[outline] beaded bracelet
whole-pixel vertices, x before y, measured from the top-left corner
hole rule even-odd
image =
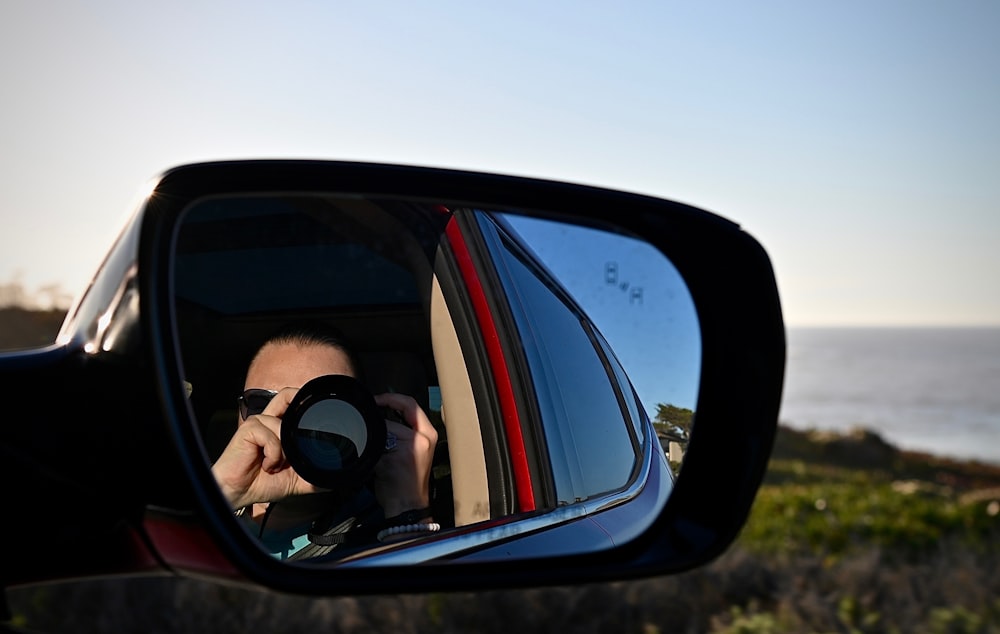
[[[407,533],[436,532],[440,530],[440,524],[434,522],[430,523],[420,523],[395,526],[390,527],[380,530],[377,534],[377,539],[383,542],[387,537]]]

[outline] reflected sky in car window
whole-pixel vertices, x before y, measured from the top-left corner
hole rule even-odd
[[[628,373],[647,412],[654,418],[659,402],[695,410],[700,370],[701,348],[698,320],[687,286],[673,265],[656,249],[644,241],[587,227],[507,214],[505,218],[583,308],[605,337]]]

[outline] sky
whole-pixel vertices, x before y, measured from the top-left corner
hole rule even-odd
[[[701,331],[693,299],[683,278],[673,264],[659,251],[643,240],[586,227],[507,214],[507,220],[564,288],[583,309],[592,323],[608,343],[628,376],[650,418],[656,418],[658,405],[665,404],[695,410],[699,391],[701,364]]]
[[[744,226],[771,254],[787,325],[1000,325],[1000,6],[995,0],[902,0],[815,2],[588,2],[426,3],[309,1],[140,3],[120,0],[67,3],[7,0],[0,4],[0,227],[0,285],[18,284],[32,292],[54,284],[72,294],[83,289],[150,178],[176,164],[213,159],[290,157],[374,161],[472,169],[605,186],[673,199],[711,210]]]

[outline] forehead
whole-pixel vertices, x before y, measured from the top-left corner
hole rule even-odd
[[[299,387],[308,381],[319,376],[330,374],[353,375],[348,358],[341,350],[330,346],[314,344],[303,345],[292,343],[269,343],[260,350],[248,370],[244,388],[258,388],[278,390],[285,387]]]

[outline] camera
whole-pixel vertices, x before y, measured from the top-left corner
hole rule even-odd
[[[375,465],[385,449],[387,434],[384,409],[377,406],[373,396],[358,380],[346,375],[325,375],[311,380],[299,389],[282,418],[280,435],[283,450],[291,465],[300,476],[317,487],[342,490],[358,488],[370,479],[374,472]]]

